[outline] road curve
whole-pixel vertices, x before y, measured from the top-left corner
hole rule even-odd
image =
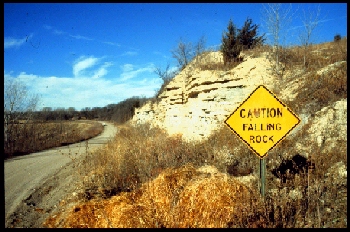
[[[5,211],[5,219],[14,212],[19,205],[33,192],[41,186],[45,181],[56,173],[63,167],[73,161],[71,159],[87,153],[86,152],[88,148],[89,153],[90,151],[99,147],[103,144],[105,144],[115,136],[117,129],[113,124],[100,121],[100,123],[105,123],[104,130],[100,135],[86,141],[66,146],[55,148],[10,159],[4,161]]]

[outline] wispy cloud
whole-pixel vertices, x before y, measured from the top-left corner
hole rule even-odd
[[[135,69],[134,65],[130,64],[126,64],[121,67],[123,71],[121,75],[121,81],[126,81],[134,78],[140,74],[145,72],[152,73],[154,72],[154,66],[153,64],[149,64],[148,66],[136,69]]]
[[[133,70],[134,65],[130,64],[125,64],[121,67],[123,72],[129,72]]]
[[[49,25],[45,25],[47,24],[43,25],[43,27],[47,30],[51,31],[53,34],[58,35],[67,35],[67,34],[71,37],[77,39],[90,40],[94,40],[94,39],[84,36],[80,35],[76,35],[68,34],[67,32],[60,30],[57,29]]]
[[[56,30],[53,30],[53,33],[57,35],[67,34],[63,31],[59,30],[54,29]]]
[[[99,60],[99,58],[91,57],[86,58],[86,57],[83,56],[76,60],[74,65],[73,66],[73,75],[76,77],[80,75],[82,71],[91,67],[95,65]]]
[[[57,29],[49,25],[46,25],[46,24],[42,26],[47,30],[50,31],[55,35],[65,35],[78,40],[85,40],[92,41],[96,39],[92,38],[85,36],[77,34],[76,35],[67,33],[67,32],[60,30]],[[108,41],[98,41],[100,42],[107,45],[119,47],[121,46],[120,44]],[[134,52],[131,52],[126,54],[124,55],[135,55],[138,53]]]
[[[96,71],[95,72],[93,76],[91,77],[95,79],[96,78],[100,78],[104,76],[108,73],[107,68],[113,65],[113,63],[111,62],[105,62],[104,65],[103,65]]]
[[[329,22],[330,21],[338,20],[343,18],[347,18],[347,16],[343,16],[343,17],[334,18],[326,19],[322,19],[317,21],[311,22],[313,21],[305,22],[307,24],[313,25],[311,24],[316,25]],[[298,26],[291,27],[288,29],[286,30],[288,31],[295,30],[301,28],[305,28],[305,25],[296,25]]]
[[[53,34],[58,35],[66,34],[66,32],[59,30],[56,29],[49,25],[45,24],[44,26],[43,24],[44,29],[51,31],[52,31]]]
[[[134,56],[138,54],[137,52],[133,51],[129,51],[124,53],[120,56]]]
[[[163,59],[167,59],[170,57],[166,55],[161,52],[157,51],[155,51],[152,53],[163,58]]]
[[[117,43],[109,42],[104,41],[103,43],[102,41],[102,43],[113,46],[117,46],[120,47],[121,45]]]
[[[33,37],[33,34],[28,35],[30,36],[25,36],[25,37],[20,39],[11,37],[5,37],[4,40],[4,49],[12,48],[16,47],[17,48],[21,46],[26,42]]]
[[[90,40],[94,40],[92,38],[84,37],[86,36],[76,35],[72,35],[70,34],[69,36],[74,38],[77,39]]]
[[[50,26],[46,24],[43,25],[43,26],[46,30],[50,30],[53,29],[52,26]]]

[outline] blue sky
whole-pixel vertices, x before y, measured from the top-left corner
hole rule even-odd
[[[133,96],[152,97],[160,87],[162,82],[154,72],[156,66],[164,70],[168,63],[175,70],[177,63],[170,53],[180,41],[196,43],[203,35],[206,39],[206,49],[217,47],[221,44],[222,33],[226,30],[230,18],[239,29],[248,17],[256,24],[260,25],[260,34],[267,32],[264,23],[263,4],[257,3],[189,3],[132,3],[124,4],[70,3],[62,4],[40,3],[19,4],[7,3],[4,6],[4,79],[16,78],[23,82],[33,94],[38,94],[40,98],[39,110],[43,107],[74,107],[79,110],[85,107],[101,107],[119,102]],[[292,4],[292,10],[296,12],[289,26],[290,30],[284,44],[299,44],[298,35],[303,27],[302,20],[304,12],[316,12],[317,6],[320,5],[321,13],[320,21],[314,32],[313,43],[333,41],[334,35],[338,33],[342,36],[347,36],[347,3],[323,4]]]

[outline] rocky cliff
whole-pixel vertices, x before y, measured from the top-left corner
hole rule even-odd
[[[160,94],[156,102],[150,102],[136,110],[134,118],[132,120],[133,123],[149,123],[154,126],[158,126],[166,130],[170,135],[177,134],[182,134],[183,138],[187,140],[200,140],[205,138],[218,128],[224,125],[224,121],[257,86],[263,84],[271,90],[277,78],[270,74],[271,62],[266,58],[266,54],[262,53],[260,57],[255,57],[245,56],[242,63],[232,69],[227,71],[209,70],[201,70],[201,64],[205,63],[209,69],[222,62],[222,56],[221,52],[212,52],[204,55],[190,64],[167,85],[164,92]]]

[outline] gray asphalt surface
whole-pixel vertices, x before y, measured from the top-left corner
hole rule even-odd
[[[8,218],[11,216],[13,221],[15,211],[32,196],[36,190],[43,189],[44,183],[48,184],[53,178],[53,176],[69,165],[75,159],[82,155],[83,155],[105,144],[115,136],[117,129],[113,124],[101,121],[101,123],[106,123],[104,130],[99,136],[86,141],[62,147],[47,150],[7,160],[4,161],[5,211],[5,227],[9,226]],[[60,184],[50,184],[50,189]],[[68,180],[70,174],[66,172],[66,179]],[[30,226],[35,222],[28,222]],[[35,207],[35,203],[32,203]],[[28,227],[24,225],[23,227]]]

